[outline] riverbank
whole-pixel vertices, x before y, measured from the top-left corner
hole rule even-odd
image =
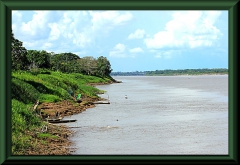
[[[75,115],[73,114],[81,113],[81,112],[86,110],[86,109],[94,107],[94,106],[93,102],[101,100],[102,99],[95,98],[85,97],[87,98],[82,98],[82,102],[80,103],[75,102],[71,100],[64,100],[60,102],[52,103],[43,103],[39,105],[38,110],[42,110],[41,111],[44,117],[50,116],[49,117],[49,118],[53,118],[54,117],[56,112],[58,112],[61,117]]]
[[[55,124],[47,123],[47,130],[45,133],[51,134],[57,136],[57,138],[55,137],[47,137],[48,145],[42,144],[41,139],[36,137],[36,142],[35,140],[36,146],[35,147],[28,151],[27,155],[70,155],[71,152],[73,152],[73,149],[69,147],[71,143],[68,138],[74,133],[74,132],[67,127],[59,124]],[[80,104],[72,102],[73,101],[66,100],[56,103],[44,103],[39,105],[38,108],[42,113],[50,118],[54,117],[56,111],[58,111],[60,115],[64,118],[64,116],[69,116],[80,113],[86,110],[86,109],[93,108],[94,106],[93,101],[97,100],[99,99],[85,98],[84,98],[82,102]]]
[[[53,134],[59,137],[57,140],[53,137],[54,138],[48,138],[49,145],[41,145],[41,141],[36,140],[37,144],[35,149],[28,151],[28,155],[71,155],[71,154],[75,149],[71,147],[70,147],[72,143],[69,139],[70,136],[75,133],[71,130],[71,129],[66,126],[65,126],[58,124],[54,124],[48,123],[48,128],[47,133],[52,134]],[[93,102],[104,100],[103,98],[93,98],[83,95],[82,98],[82,102],[80,103],[75,102],[71,100],[64,100],[60,102],[54,103],[43,103],[38,106],[37,109],[43,113],[45,117],[49,116],[49,118],[53,118],[54,117],[56,112],[58,112],[61,117],[70,116],[81,113],[82,112],[90,108],[94,108],[95,106]],[[88,85],[90,85],[94,86],[99,85],[106,85],[106,83],[92,83]],[[117,81],[115,82],[111,82],[108,84],[117,83],[121,83]]]

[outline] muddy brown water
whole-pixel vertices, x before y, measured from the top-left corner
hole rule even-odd
[[[73,154],[78,155],[137,155],[139,154],[150,155],[228,155],[228,75],[207,75],[205,76],[156,76],[152,77],[142,76],[116,76],[115,79],[124,82],[115,84],[97,86],[97,88],[107,91],[101,97],[109,99],[110,104],[97,104],[95,108],[91,108],[79,114],[64,118],[68,119],[77,119],[77,122],[71,123],[66,123],[67,126],[76,127],[72,129],[76,132],[70,139],[73,143],[72,147],[77,149]]]

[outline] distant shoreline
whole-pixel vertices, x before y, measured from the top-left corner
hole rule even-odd
[[[229,75],[227,74],[177,74],[175,75],[144,75],[147,76],[207,76],[220,75]]]
[[[140,71],[124,72],[118,71],[120,72],[111,72],[110,76],[170,76],[187,75],[217,75],[228,74],[228,69],[226,68],[219,68],[209,69],[206,68],[202,69],[182,69],[174,70],[168,69],[164,70],[146,71]]]
[[[217,75],[215,76],[220,75],[229,75],[227,74],[182,74],[168,75],[159,75],[155,74],[157,75],[111,75],[115,77],[120,76],[137,76],[135,77],[140,76],[146,76],[150,77],[155,76],[213,76]]]

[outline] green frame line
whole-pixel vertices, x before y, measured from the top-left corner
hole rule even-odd
[[[137,1],[129,0],[65,0],[67,1],[59,0],[0,0],[0,80],[0,151],[0,164],[21,163],[27,164],[38,163],[51,163],[68,164],[85,161],[85,162],[96,161],[116,162],[127,161],[130,163],[132,161],[140,163],[146,161],[157,161],[163,163],[179,163],[192,164],[196,162],[198,163],[221,164],[238,164],[238,147],[237,108],[237,47],[238,40],[237,36],[238,30],[238,19],[237,12],[239,9],[238,4],[239,0],[158,0]],[[129,156],[107,156],[85,156],[81,155],[59,156],[15,156],[11,155],[11,74],[11,55],[10,51],[11,47],[10,41],[11,37],[11,10],[228,10],[229,20],[229,53],[228,57],[229,73],[228,79],[229,83],[229,148],[229,155],[193,155],[157,155],[153,156],[143,155],[139,156],[135,155]]]

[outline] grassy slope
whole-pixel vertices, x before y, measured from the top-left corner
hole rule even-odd
[[[66,74],[59,72],[54,72],[45,70],[39,70],[34,72],[18,71],[13,71],[12,74],[12,152],[16,155],[29,154],[38,146],[48,146],[52,141],[48,139],[58,138],[62,138],[48,132],[45,133],[41,131],[43,126],[47,123],[41,121],[37,114],[33,109],[33,105],[38,99],[40,103],[51,102],[58,102],[64,100],[72,100],[76,94],[81,93],[86,97],[96,98],[99,96],[96,94],[103,92],[94,87],[86,84],[99,83],[106,83],[106,84],[111,82],[111,78],[102,78],[74,73],[72,74]]]

